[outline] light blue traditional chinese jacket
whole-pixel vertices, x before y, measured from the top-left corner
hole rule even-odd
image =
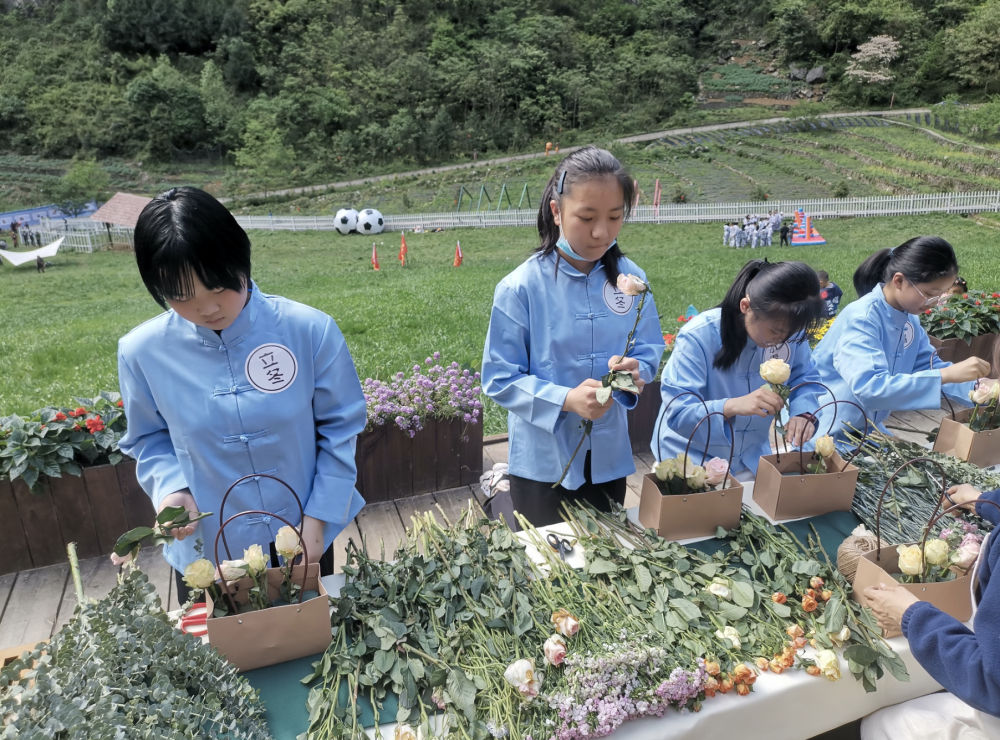
[[[940,360],[917,316],[895,309],[887,303],[881,283],[868,294],[843,309],[813,352],[822,380],[831,390],[835,398],[851,400],[860,405],[868,416],[869,422],[885,432],[884,420],[895,410],[931,409],[939,408],[942,391],[968,406],[968,394],[975,383],[942,384],[940,369],[951,364]],[[864,417],[853,406],[838,403],[833,431],[841,441],[849,424],[860,431],[864,429]],[[834,414],[832,406],[823,410],[820,425],[821,432],[826,434]]]
[[[600,262],[586,275],[554,254],[534,254],[500,282],[495,291],[490,323],[483,354],[482,381],[484,393],[508,410],[509,469],[512,474],[540,482],[556,482],[580,440],[583,420],[579,415],[561,410],[568,392],[587,378],[599,379],[608,372],[608,359],[623,353],[640,298],[626,295],[610,283]],[[615,391],[613,407],[594,423],[592,432],[576,456],[562,486],[576,491],[584,482],[585,451],[591,450],[591,479],[596,484],[626,476],[635,471],[627,429],[626,410],[637,402],[633,394]],[[655,304],[652,295],[647,296],[630,356],[639,360],[641,378],[648,382],[655,376],[664,347]],[[619,270],[646,279],[644,273],[628,258],[620,258]]]
[[[206,557],[212,561],[222,496],[234,481],[249,473],[270,474],[284,480],[301,497],[305,514],[325,522],[325,547],[356,515],[365,503],[356,489],[355,441],[366,422],[365,402],[350,353],[334,320],[323,312],[278,296],[264,295],[252,284],[249,301],[233,324],[219,333],[193,324],[170,310],[142,324],[120,340],[118,352],[119,378],[129,428],[120,441],[121,450],[137,460],[137,478],[156,508],[167,494],[189,487],[200,509],[214,515],[199,522],[196,535],[163,546],[165,559],[179,571],[198,557],[195,542],[202,540]],[[248,509],[278,514],[298,526],[299,510],[287,490],[274,480],[258,477],[238,485],[225,504],[225,517]],[[266,550],[283,522],[273,517],[254,515],[235,520],[224,530],[233,558],[240,558],[244,548],[257,542]],[[220,558],[227,558],[220,542]]]
[[[690,438],[695,435],[688,454],[696,465],[715,457],[729,460],[731,441],[733,448],[732,469],[756,471],[760,456],[771,452],[768,434],[774,416],[732,416],[733,434],[722,416],[714,415],[697,427],[708,412],[722,412],[727,399],[744,396],[766,384],[760,374],[760,365],[768,359],[781,358],[791,366],[791,374],[786,384],[790,387],[819,379],[808,343],[795,337],[780,345],[764,348],[759,347],[750,339],[733,365],[723,371],[713,367],[714,358],[722,344],[720,331],[721,309],[713,308],[695,316],[678,332],[673,351],[665,366],[661,380],[662,403],[651,442],[651,451],[658,461],[684,453]],[[790,415],[817,411],[821,387],[808,384],[794,392],[789,399]],[[704,405],[694,395],[680,395],[687,391],[694,391],[706,401]]]

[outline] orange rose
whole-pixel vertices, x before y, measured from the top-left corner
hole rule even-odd
[[[832,590],[826,589],[822,591],[820,595],[823,601],[829,601],[833,594]]]
[[[805,596],[815,598],[817,594],[816,590],[813,588],[808,588],[805,592]]]
[[[806,667],[806,673],[812,676],[817,676],[821,675],[821,670],[818,666],[814,665],[810,665]]]
[[[784,662],[776,658],[770,661],[770,668],[773,673],[778,674],[782,673],[785,669]]]
[[[795,638],[790,645],[795,649],[800,649],[806,646],[807,642],[806,638],[803,636]]]
[[[786,628],[786,634],[793,638],[802,637],[806,634],[803,629],[799,624],[792,624]]]
[[[769,660],[764,657],[759,657],[754,660],[757,666],[762,672],[769,670]]]
[[[732,690],[734,685],[732,679],[727,677],[723,679],[719,683],[719,692],[725,694]]]
[[[756,679],[756,675],[757,675],[751,667],[744,663],[740,663],[733,669],[732,674],[734,681],[741,683],[745,683],[752,684]]]
[[[705,670],[709,676],[718,676],[721,670],[719,663],[714,661],[705,661],[704,666]]]
[[[818,607],[818,603],[815,598],[807,595],[802,600],[802,607],[805,612],[811,612],[815,611]]]
[[[825,583],[823,579],[817,576],[813,576],[809,582],[810,587],[814,589],[821,589]]]
[[[771,600],[775,603],[779,604],[783,604],[787,602],[787,597],[784,593],[780,592],[774,592],[771,596]]]
[[[707,699],[714,697],[719,687],[719,682],[713,677],[709,676],[705,681],[703,685],[703,690]]]
[[[742,696],[746,696],[750,693],[751,689],[749,685],[740,683],[736,685],[736,690],[738,695]]]

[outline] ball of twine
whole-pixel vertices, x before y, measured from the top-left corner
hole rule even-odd
[[[837,568],[849,582],[853,584],[859,560],[864,554],[889,545],[885,540],[879,540],[874,534],[850,535],[839,546],[837,552]]]

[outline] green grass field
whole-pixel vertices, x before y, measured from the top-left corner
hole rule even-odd
[[[384,377],[436,351],[464,366],[479,368],[494,285],[528,255],[538,239],[531,229],[464,230],[406,235],[412,264],[404,270],[398,263],[399,233],[379,234],[380,273],[370,267],[371,240],[322,232],[253,232],[254,276],[261,288],[320,308],[335,317],[344,332],[361,377]],[[118,337],[159,311],[140,282],[131,252],[101,252],[92,254],[60,253],[47,273],[37,274],[33,267],[0,267],[0,315],[3,319],[0,361],[0,415],[28,412],[51,403],[69,403],[74,396],[94,396],[98,390],[117,388],[116,345]],[[903,218],[815,221],[828,246],[759,250],[735,250],[721,247],[721,225],[625,225],[620,239],[624,249],[649,275],[665,332],[670,331],[690,303],[702,310],[718,302],[741,265],[749,258],[798,259],[827,271],[852,299],[851,274],[860,261],[874,249],[894,245],[922,232],[942,235],[954,244],[970,288],[1000,288],[1000,263],[996,246],[1000,232],[992,222],[952,216],[922,216]],[[486,419],[486,433],[505,431],[504,414],[490,406]],[[460,268],[451,267],[456,239],[461,239],[465,260]]]

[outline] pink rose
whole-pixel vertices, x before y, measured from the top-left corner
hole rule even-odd
[[[646,291],[648,287],[646,283],[638,277],[632,274],[628,274],[620,273],[617,279],[617,288],[626,295],[635,296]]]
[[[545,641],[543,648],[544,658],[547,665],[558,666],[562,664],[567,654],[567,648],[565,640],[561,635],[553,634]]]
[[[951,555],[951,562],[961,569],[967,571],[975,562],[979,555],[980,549],[980,543],[974,540],[970,540],[962,543],[956,551]]]
[[[716,457],[708,461],[705,466],[706,474],[705,483],[712,488],[722,483],[725,479],[729,466],[728,462],[721,458]]]

